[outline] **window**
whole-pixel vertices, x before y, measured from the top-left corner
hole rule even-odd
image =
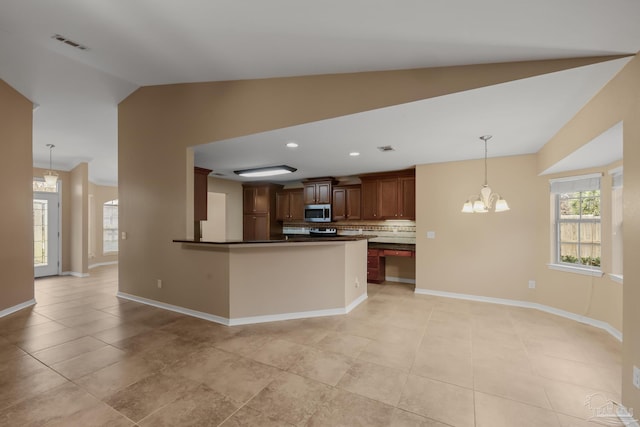
[[[560,179],[551,181],[551,191],[554,199],[555,237],[554,247],[555,251],[553,264],[582,268],[600,269],[601,255],[600,174],[586,176]]]
[[[622,166],[609,172],[612,177],[612,198],[611,203],[612,213],[611,217],[612,223],[612,262],[611,273],[621,278],[623,273],[623,185],[623,175]]]
[[[116,252],[118,251],[118,199],[103,203],[103,253]]]

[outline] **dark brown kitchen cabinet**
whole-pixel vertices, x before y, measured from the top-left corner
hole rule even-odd
[[[385,265],[384,251],[379,249],[368,249],[367,258],[367,281],[373,283],[381,283],[385,281],[386,271]]]
[[[361,190],[360,185],[351,185],[347,186],[339,186],[333,188],[332,215],[333,221],[346,220],[357,220],[361,218]]]
[[[306,180],[303,182],[304,186],[304,205],[319,204],[330,204],[332,201],[332,186],[337,182],[332,178],[319,178],[321,179]]]
[[[276,193],[276,219],[280,221],[302,221],[304,218],[304,189],[290,189],[288,190],[284,190]]]
[[[398,218],[403,219],[415,219],[415,204],[416,200],[415,191],[415,177],[398,177]]]
[[[388,249],[384,249],[383,251],[383,255],[385,256],[408,257],[414,258],[415,256],[415,252],[411,250],[404,250]]]
[[[361,189],[361,216],[363,220],[375,220],[379,219],[378,208],[378,180],[362,180]]]
[[[198,167],[194,167],[194,221],[207,221],[207,206],[208,184],[208,176],[213,170]]]
[[[258,185],[256,186],[253,185],[249,186],[243,186],[243,212],[246,214],[265,213],[269,213],[271,193],[269,185]],[[273,192],[275,198],[275,191],[274,193]]]
[[[258,183],[248,183],[243,185],[243,240],[270,240],[282,234],[282,224],[276,220],[276,194],[282,187],[281,185]]]
[[[398,219],[411,220],[415,219],[415,177],[413,169],[408,171],[391,172],[361,176],[362,206],[362,219],[367,220],[381,220]]]
[[[243,217],[243,240],[270,240],[269,214],[245,214]]]

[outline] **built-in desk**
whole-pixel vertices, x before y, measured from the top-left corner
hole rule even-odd
[[[367,278],[369,282],[376,283],[383,283],[386,279],[386,262],[385,257],[394,256],[415,258],[415,244],[395,243],[371,242],[368,244],[367,261]]]

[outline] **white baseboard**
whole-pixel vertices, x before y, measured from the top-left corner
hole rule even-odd
[[[633,410],[630,411],[625,407],[618,403],[618,417],[622,423],[626,427],[640,427],[638,419],[633,418]]]
[[[36,303],[35,299],[32,299],[27,301],[13,306],[2,310],[0,310],[0,318],[11,314],[28,307],[35,305]]]
[[[413,291],[417,294],[429,295],[467,300],[492,303],[527,308],[535,309],[563,317],[596,327],[604,330],[620,341],[622,341],[622,333],[605,322],[580,315],[556,308],[537,303],[525,301],[480,296],[467,294],[455,293],[418,288],[417,288]]]
[[[174,305],[150,299],[133,295],[118,291],[116,296],[125,299],[144,304],[187,315],[218,323],[229,326],[229,319],[207,313],[189,309]]]
[[[389,276],[385,276],[385,281],[399,282],[402,283],[416,284],[416,280],[414,279],[410,279],[397,277]]]
[[[88,266],[88,269],[91,269],[102,266],[114,265],[118,264],[118,261],[113,261],[109,262],[105,262],[92,264]]]
[[[62,272],[61,275],[64,276],[70,276],[82,278],[91,276],[88,274],[90,273],[84,273],[69,271],[65,272]]]
[[[117,296],[125,299],[195,317],[221,324],[228,326],[234,326],[261,323],[288,320],[328,316],[346,314],[352,310],[358,305],[367,299],[367,293],[363,294],[345,308],[329,309],[287,313],[271,315],[255,316],[235,318],[227,318],[174,305],[125,293],[118,291]]]
[[[345,311],[346,312],[341,314],[346,314],[350,312],[368,298],[368,294],[365,292],[348,305],[345,310]]]

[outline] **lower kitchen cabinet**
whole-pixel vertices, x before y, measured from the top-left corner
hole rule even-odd
[[[414,251],[406,250],[402,250],[384,249],[383,252],[383,256],[388,256],[409,257],[415,257],[415,253]]]
[[[243,240],[253,241],[254,240],[270,240],[270,233],[269,214],[245,214],[243,217]]]
[[[367,258],[367,281],[373,283],[381,283],[385,281],[386,272],[385,271],[385,265],[384,250],[374,249],[368,249]]]

